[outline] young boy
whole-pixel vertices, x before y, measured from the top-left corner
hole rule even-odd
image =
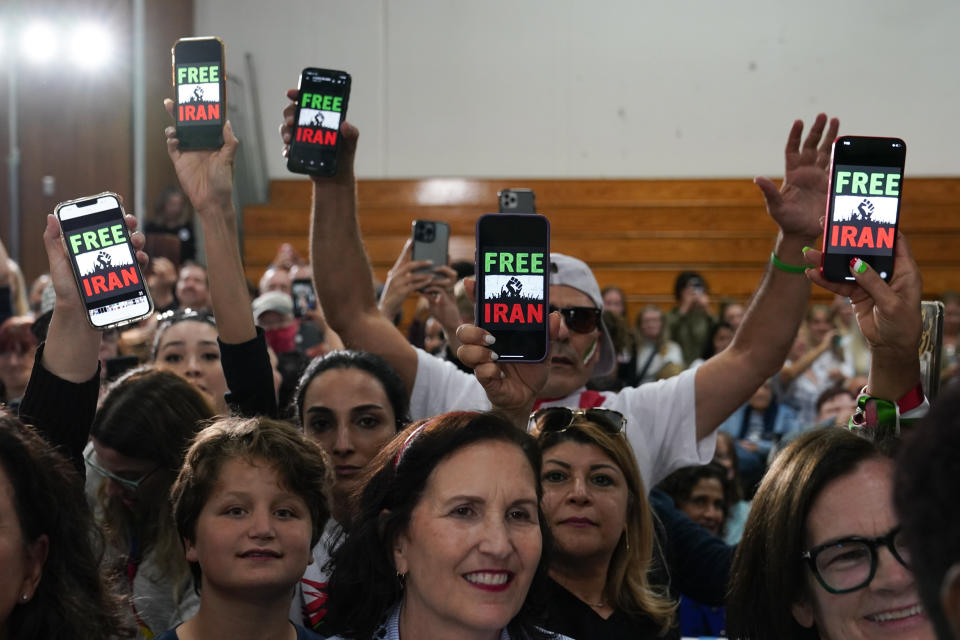
[[[202,430],[192,443],[171,493],[174,516],[201,599],[199,611],[192,619],[158,636],[157,640],[230,639],[310,640],[322,637],[288,621],[292,591],[312,559],[311,549],[317,542],[329,515],[330,466],[322,451],[290,425],[264,418],[225,418]]]

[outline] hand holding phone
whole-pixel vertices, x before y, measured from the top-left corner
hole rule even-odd
[[[495,347],[499,362],[539,362],[546,358],[549,349],[548,340],[549,277],[550,262],[549,223],[545,217],[535,214],[486,214],[477,221],[476,274],[476,325],[491,333],[496,338]]]
[[[830,184],[822,247],[821,272],[826,279],[833,282],[854,281],[850,271],[850,259],[860,258],[872,267],[888,283],[893,276],[895,245],[898,226],[906,146],[901,139],[852,136],[844,136],[836,139],[833,145],[830,173]]]
[[[63,242],[89,323],[98,329],[124,325],[149,315],[154,308],[136,257],[136,250],[130,239],[122,207],[116,194],[105,192],[97,195],[60,203],[54,211],[60,224]]]
[[[301,74],[289,150],[287,156],[287,168],[292,172],[321,176],[334,176],[337,171],[337,159],[340,146],[340,124],[345,117],[350,94],[351,76],[343,71],[312,68],[305,68]]]
[[[448,261],[449,225],[442,221],[415,220],[412,227],[412,261],[418,261],[431,260],[433,267],[424,267],[416,269],[416,273],[431,273],[434,267],[447,265]]]
[[[219,149],[223,144],[222,128],[227,118],[226,91],[223,44],[218,37],[184,38],[177,41],[172,49],[173,65],[173,84],[175,93],[174,110],[179,147],[182,151],[201,149]]]

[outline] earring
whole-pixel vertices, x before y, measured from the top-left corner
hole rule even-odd
[[[398,571],[397,571],[396,575],[401,589],[405,588],[406,573],[402,573]]]
[[[25,593],[21,595],[21,600],[24,604],[30,600],[30,595],[27,593]]]

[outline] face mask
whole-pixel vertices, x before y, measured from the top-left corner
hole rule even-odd
[[[289,352],[295,349],[295,340],[298,330],[298,325],[295,321],[286,327],[265,330],[265,338],[267,343],[277,354]]]

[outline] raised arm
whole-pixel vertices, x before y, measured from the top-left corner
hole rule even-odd
[[[371,268],[362,242],[357,216],[357,201],[354,162],[359,132],[351,123],[343,122],[340,129],[341,140],[337,175],[331,178],[314,178],[313,183],[313,196],[310,235],[310,262],[313,269],[315,289],[328,324],[340,337],[346,347],[375,353],[385,359],[401,376],[409,393],[413,389],[417,368],[417,353],[392,322],[381,313],[376,302]],[[296,105],[290,103],[284,111],[284,122],[281,128],[281,136],[285,144],[289,143]],[[287,96],[294,101],[298,92],[291,89]]]
[[[708,436],[768,378],[780,369],[793,341],[808,304],[810,285],[804,274],[785,271],[770,263],[731,345],[699,368],[696,374],[696,418],[698,439]],[[813,244],[821,231],[820,218],[825,212],[828,180],[827,172],[831,145],[838,131],[839,122],[820,113],[815,120],[805,140],[801,143],[803,123],[796,120],[790,130],[785,151],[786,168],[783,184],[779,190],[769,179],[759,177],[754,180],[763,194],[769,214],[780,227],[773,254],[781,263],[794,266],[803,264],[803,249]]]
[[[218,150],[180,152],[175,127],[171,126],[166,129],[168,152],[182,187],[200,220],[203,233],[211,300],[221,347],[221,362],[229,391],[227,401],[233,411],[245,416],[260,415],[276,416],[278,412],[272,372],[265,340],[258,333],[255,325],[239,247],[235,207],[232,199],[235,152],[239,143],[228,120],[223,129],[224,145]],[[168,99],[164,101],[168,112],[172,114],[173,102]]]
[[[48,441],[71,459],[79,471],[83,469],[82,450],[86,443],[96,410],[99,385],[99,350],[101,334],[88,323],[84,305],[79,295],[62,239],[59,223],[54,215],[48,215],[43,240],[49,263],[51,279],[56,293],[56,299],[45,343],[40,347],[20,409],[21,419],[38,428]],[[145,241],[144,235],[136,231],[136,217],[125,215],[138,262],[145,265],[148,257],[141,250]]]
[[[234,161],[238,141],[229,122],[224,125],[224,145],[218,150],[180,152],[175,127],[171,126],[166,129],[167,149],[182,188],[192,204],[201,223],[204,239],[212,305],[221,342],[234,344],[248,341],[257,336],[239,248],[235,208],[232,200]],[[169,99],[164,101],[168,112],[172,114],[173,103]]]

